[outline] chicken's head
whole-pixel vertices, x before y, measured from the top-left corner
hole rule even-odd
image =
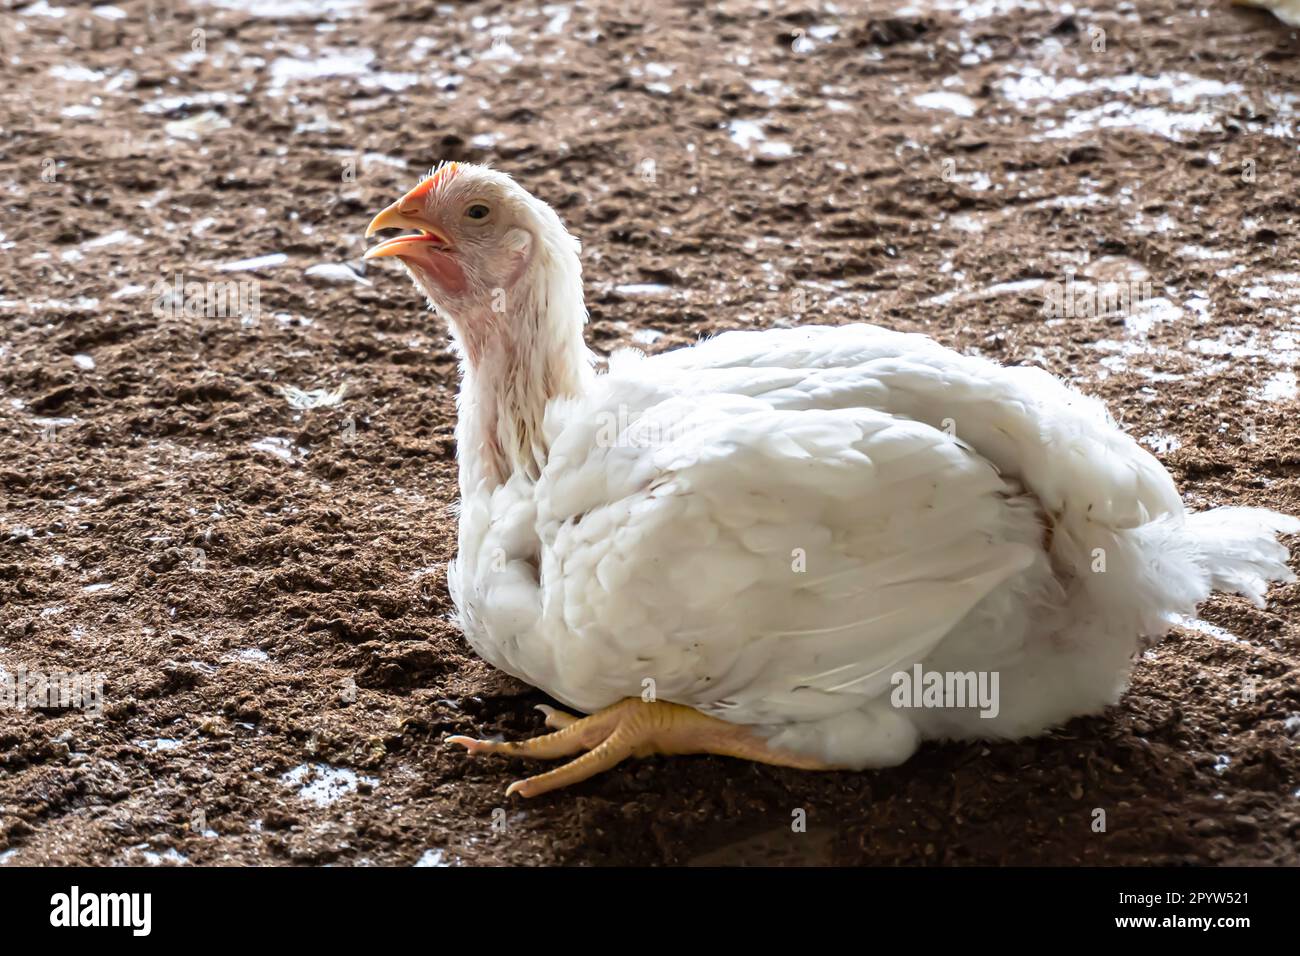
[[[452,162],[439,165],[411,191],[375,216],[365,233],[367,237],[385,229],[415,230],[383,241],[367,250],[364,258],[399,257],[435,308],[459,324],[474,323],[493,313],[502,314],[508,301],[541,272],[567,269],[577,262],[577,245],[551,208],[526,192],[506,174],[477,165]]]

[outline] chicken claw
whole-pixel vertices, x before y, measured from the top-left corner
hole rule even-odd
[[[449,736],[446,742],[463,746],[472,754],[494,754],[535,759],[553,759],[587,751],[579,757],[554,770],[509,784],[507,795],[535,796],[588,779],[632,756],[667,755],[705,753],[731,756],[763,763],[812,770],[831,770],[839,768],[815,759],[771,748],[764,739],[746,726],[723,721],[686,706],[665,702],[648,702],[629,697],[584,719],[546,706],[538,707],[546,716],[546,725],[556,732],[518,742],[480,740],[464,736]]]
[[[536,709],[545,715],[545,725],[552,730],[560,730],[582,719],[576,716],[546,705],[537,705]]]

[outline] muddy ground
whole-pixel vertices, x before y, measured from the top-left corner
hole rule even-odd
[[[74,7],[45,1],[2,15],[0,96],[0,663],[9,672],[103,674],[102,713],[0,710],[0,862],[15,864],[669,864],[748,861],[901,864],[1300,863],[1300,585],[1275,588],[1267,611],[1222,597],[1139,661],[1132,689],[1112,711],[1023,744],[930,746],[903,767],[883,772],[815,775],[700,756],[630,763],[572,790],[523,803],[502,793],[522,768],[443,745],[447,733],[534,734],[544,696],[477,661],[450,622],[443,565],[453,554],[455,362],[444,334],[397,267],[383,261],[357,274],[366,221],[438,159],[491,161],[557,207],[584,244],[594,347],[668,349],[717,330],[865,320],[930,334],[956,349],[1050,369],[1098,395],[1168,465],[1193,507],[1239,502],[1300,511],[1297,128],[1300,124],[1300,39],[1267,14],[1208,0],[1099,1],[1085,9],[999,0],[880,3],[645,3],[215,2]],[[258,296],[248,314],[184,315],[158,294],[179,273],[185,282],[236,281]],[[1124,315],[1044,314],[1044,304],[1073,277],[1076,306],[1104,279],[1143,290]]]

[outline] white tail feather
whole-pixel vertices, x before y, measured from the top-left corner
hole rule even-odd
[[[1052,550],[1055,565],[1071,569],[1074,587],[1069,614],[1081,634],[1110,634],[1145,643],[1161,639],[1172,620],[1196,616],[1197,608],[1215,591],[1239,593],[1261,608],[1269,584],[1294,582],[1297,576],[1287,567],[1288,549],[1275,538],[1279,534],[1300,532],[1300,519],[1259,508],[1226,507],[1193,514],[1168,515],[1134,528],[1116,530],[1084,519],[1058,524]]]
[[[1186,527],[1199,553],[1200,561],[1209,576],[1211,590],[1238,593],[1248,598],[1259,608],[1265,607],[1265,594],[1271,582],[1292,583],[1298,578],[1287,565],[1289,550],[1276,539],[1277,534],[1300,533],[1300,519],[1264,509],[1243,507],[1223,507],[1186,516]]]

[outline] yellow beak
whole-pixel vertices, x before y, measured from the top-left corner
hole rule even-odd
[[[422,188],[418,187],[380,212],[373,218],[366,229],[365,236],[369,238],[380,230],[397,228],[417,230],[415,235],[408,234],[386,240],[370,248],[364,253],[363,258],[368,259],[402,255],[414,243],[433,242],[443,247],[450,247],[450,241],[444,232],[434,226],[425,215]]]

